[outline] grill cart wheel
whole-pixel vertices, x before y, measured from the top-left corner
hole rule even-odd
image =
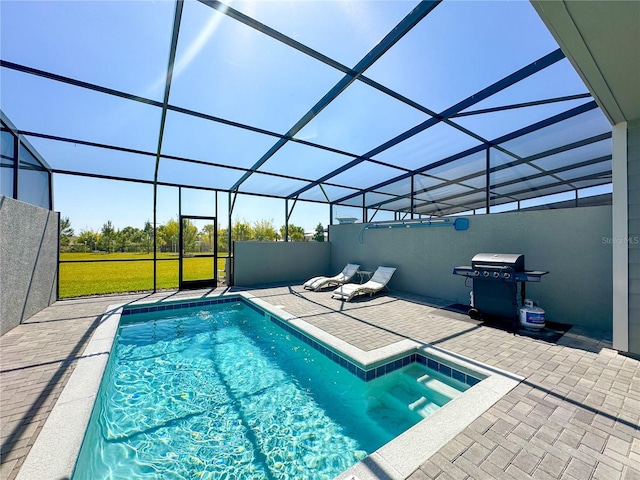
[[[482,314],[475,308],[471,308],[468,312],[469,317],[474,320],[482,320]]]

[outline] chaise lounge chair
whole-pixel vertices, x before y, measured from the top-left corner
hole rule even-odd
[[[348,283],[340,286],[332,292],[332,297],[346,301],[350,301],[354,296],[364,294],[369,294],[370,296],[387,287],[386,286],[396,269],[392,267],[379,267],[374,273],[371,279],[363,284]]]
[[[315,291],[331,286],[341,285],[349,281],[357,272],[360,266],[356,264],[347,264],[345,268],[338,274],[332,277],[320,276],[312,278],[303,284],[304,288]]]

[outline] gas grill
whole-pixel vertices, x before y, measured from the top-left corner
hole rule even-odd
[[[518,321],[519,307],[525,302],[525,282],[540,282],[542,276],[548,273],[547,271],[525,270],[524,254],[511,254],[479,253],[472,258],[472,265],[454,267],[453,274],[473,278],[473,304],[469,312],[469,316],[476,319],[491,317],[514,322]],[[518,288],[520,284],[520,303],[518,299]]]

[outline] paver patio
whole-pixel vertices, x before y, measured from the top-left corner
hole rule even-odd
[[[408,478],[412,480],[428,479],[607,479],[640,479],[640,362],[612,351],[610,333],[575,327],[554,343],[490,327],[442,309],[449,302],[397,292],[362,299],[346,304],[331,298],[329,292],[308,292],[295,285],[250,290],[252,294],[364,350],[370,350],[407,338],[435,345],[451,352],[525,377],[524,381],[437,452]],[[154,301],[169,297],[219,295],[224,289],[209,291],[124,295],[59,301],[0,338],[0,414],[2,445],[1,479],[14,479],[73,370],[75,361],[81,356],[94,328],[110,304]]]

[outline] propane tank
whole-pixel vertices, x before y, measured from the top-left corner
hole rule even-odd
[[[525,299],[524,304],[520,309],[520,322],[522,327],[531,330],[541,330],[545,325],[545,312],[542,308],[538,307],[537,301],[529,299]]]

